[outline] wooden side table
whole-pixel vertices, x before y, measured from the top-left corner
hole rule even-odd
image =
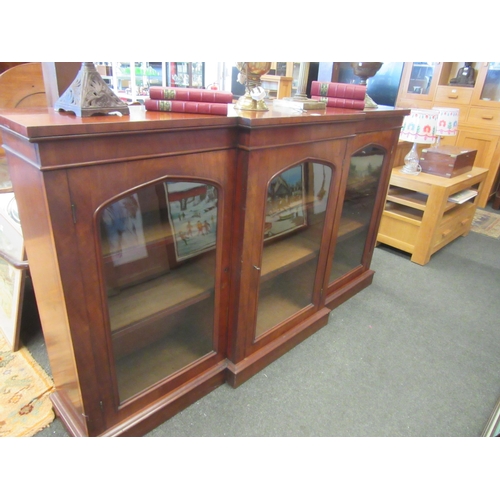
[[[451,178],[447,178],[425,173],[411,175],[402,173],[401,167],[395,167],[392,172],[384,210],[378,232],[377,241],[410,253],[412,262],[422,265],[429,263],[431,255],[459,236],[465,236],[469,232],[483,183],[488,173],[487,169],[476,167],[464,174]],[[477,196],[462,203],[455,203],[448,200],[450,196],[467,189],[478,191]]]

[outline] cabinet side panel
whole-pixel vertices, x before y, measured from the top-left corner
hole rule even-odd
[[[45,192],[43,175],[40,171],[13,155],[8,155],[10,174],[12,179],[24,236],[27,254],[43,331],[56,390],[65,392],[68,398],[80,415],[84,412],[79,386],[64,296],[61,280],[58,270],[58,257],[52,235],[49,212]]]

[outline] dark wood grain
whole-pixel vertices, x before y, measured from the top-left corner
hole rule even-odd
[[[381,108],[376,111],[327,110],[311,113],[272,111],[264,113],[231,111],[227,117],[151,112],[132,106],[130,116],[109,116],[82,118],[45,109],[2,110],[0,122],[19,211],[39,310],[56,388],[54,407],[72,436],[141,435],[225,382],[236,387],[327,323],[329,311],[369,284],[374,276],[370,265],[390,170],[390,161],[406,111]],[[114,358],[134,353],[133,335],[142,331],[141,346],[155,343],[162,334],[157,318],[167,322],[170,316],[155,310],[155,316],[122,328],[123,348],[114,350],[107,304],[106,273],[100,246],[99,219],[102,208],[127,193],[146,187],[153,193],[158,182],[181,181],[208,183],[218,187],[218,226],[215,267],[213,317],[206,323],[213,326],[212,350],[124,401],[119,394]],[[298,257],[296,265],[310,273],[311,302],[255,339],[264,227],[268,183],[274,175],[301,162],[326,164],[332,173],[323,227],[314,234],[318,242],[313,255]],[[376,144],[387,150],[361,264],[332,285],[327,281],[336,244],[351,155],[366,144]],[[275,263],[266,280],[276,280],[293,270],[293,262],[285,258],[282,268]],[[196,297],[180,302],[171,317],[200,300]],[[136,271],[144,282],[148,267]],[[156,253],[159,264],[169,252]],[[127,286],[127,276],[121,276],[121,286]],[[155,265],[154,272],[161,273],[161,264]],[[342,234],[351,231],[350,226],[343,227]],[[205,322],[200,318],[198,323],[201,331]]]

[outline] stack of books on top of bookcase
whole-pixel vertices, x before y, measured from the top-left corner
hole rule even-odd
[[[311,84],[311,98],[321,102],[325,102],[327,107],[358,109],[363,110],[365,105],[366,86],[363,85],[313,81]]]
[[[151,87],[149,93],[149,99],[145,99],[145,107],[147,111],[158,111],[205,114],[227,115],[228,109],[228,104],[232,103],[233,97],[232,92],[210,90],[204,89],[200,90],[187,88],[163,87]]]

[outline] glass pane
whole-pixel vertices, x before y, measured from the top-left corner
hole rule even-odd
[[[286,76],[287,64],[286,62],[277,62],[276,65],[276,75],[281,76]]]
[[[273,178],[268,186],[263,254],[261,267],[257,317],[256,338],[264,333],[311,303],[322,236],[332,172],[331,167],[317,163],[303,163],[290,168]]]
[[[370,145],[356,152],[351,158],[351,160],[345,198],[342,211],[339,233],[335,249],[330,278],[330,283],[339,278],[361,264],[378,186],[386,151],[378,146]]]
[[[414,62],[412,68],[412,70],[408,87],[407,92],[417,94],[428,94],[430,89],[431,82],[434,74],[434,63],[422,62]]]
[[[209,184],[186,182],[167,182],[144,187],[113,202],[100,212],[101,246],[108,303],[110,326],[120,400],[125,400],[213,351],[215,264],[218,190]]]
[[[488,64],[489,65],[487,74],[481,95],[481,100],[490,101],[500,101],[500,62],[493,62]]]
[[[170,65],[170,75],[171,79],[170,84],[172,86],[182,87],[203,88],[204,84],[204,70],[202,62],[172,62]]]
[[[293,63],[292,82],[292,90],[291,95],[293,96],[297,92],[299,83],[300,63],[296,62]]]

